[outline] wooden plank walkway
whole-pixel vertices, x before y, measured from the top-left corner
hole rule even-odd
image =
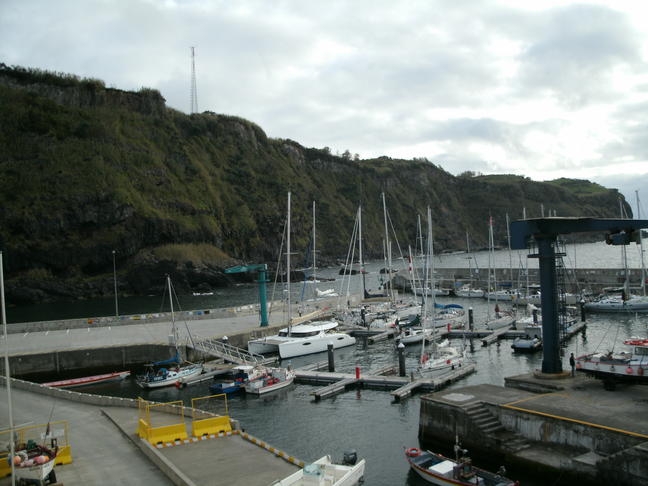
[[[377,342],[393,338],[395,333],[395,329],[391,328],[392,329],[385,330],[385,331],[375,335],[371,336],[368,337],[368,343],[373,344]]]
[[[505,335],[509,331],[509,327],[502,327],[491,332],[491,334],[487,336],[482,339],[482,345],[487,346],[498,340]]]
[[[328,384],[324,388],[311,392],[315,401],[333,396],[344,391],[351,386],[365,386],[373,388],[392,389],[391,395],[397,400],[410,396],[413,390],[420,388],[426,391],[434,391],[475,371],[476,367],[474,364],[467,364],[448,374],[437,378],[420,378],[412,381],[410,377],[403,377],[392,375],[387,376],[378,374],[394,367],[390,366],[376,371],[369,375],[362,375],[357,379],[354,374],[348,373],[328,372],[300,369],[296,370],[296,381],[303,383],[318,384]]]
[[[418,388],[422,388],[433,391],[440,389],[444,386],[460,379],[472,373],[476,370],[476,364],[469,364],[460,367],[448,374],[434,378],[421,378],[413,381],[389,393],[394,397],[394,401],[398,401],[411,395],[413,391]]]
[[[327,398],[342,392],[346,390],[346,387],[357,383],[360,380],[354,377],[352,378],[345,378],[332,384],[311,393],[314,397],[315,401],[318,401],[323,398]]]

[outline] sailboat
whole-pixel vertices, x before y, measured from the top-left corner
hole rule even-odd
[[[486,328],[492,330],[498,329],[504,327],[509,327],[515,323],[515,317],[511,312],[505,311],[500,311],[498,301],[504,300],[502,291],[492,291],[497,288],[497,277],[494,268],[494,247],[493,220],[492,215],[489,219],[489,262],[488,289],[486,293],[486,297],[488,301],[488,317],[486,323]],[[491,320],[490,313],[490,302],[492,297],[495,301],[495,317]]]
[[[176,326],[173,302],[173,293],[170,276],[167,275],[167,283],[169,295],[172,325],[172,337],[176,352],[174,357],[166,360],[156,362],[146,365],[146,369],[144,374],[137,377],[137,382],[139,386],[145,389],[158,388],[168,386],[174,386],[180,380],[185,380],[203,373],[203,365],[190,363],[186,364],[182,364],[178,342],[178,334]]]
[[[345,333],[332,332],[339,324],[335,321],[318,321],[292,326],[292,312],[290,295],[290,272],[291,266],[290,262],[291,250],[290,245],[291,221],[290,217],[291,201],[291,193],[288,191],[287,230],[287,250],[286,254],[287,264],[287,294],[288,298],[287,309],[288,326],[280,330],[278,334],[248,341],[248,351],[257,354],[277,353],[283,359],[326,351],[329,344],[333,344],[334,349],[349,346],[355,344],[355,338]]]
[[[7,334],[6,309],[4,291],[3,262],[3,254],[0,250],[0,304],[5,347],[4,352],[4,363],[6,376],[5,383],[7,393],[9,420],[9,445],[8,456],[11,467],[11,485],[27,483],[45,484],[45,481],[56,484],[56,476],[54,469],[58,447],[48,447],[43,443],[38,443],[33,440],[29,440],[25,443],[17,443],[15,425],[14,427],[11,391],[11,376],[9,362],[9,354]],[[51,438],[48,424],[43,439]]]
[[[469,235],[466,231],[466,246],[467,250],[466,252],[467,256],[465,257],[468,261],[470,280],[470,282],[461,286],[461,287],[455,290],[455,295],[459,297],[468,298],[480,298],[484,297],[484,290],[478,288],[474,288],[474,281],[473,270],[471,262],[475,257],[471,254],[469,240]],[[479,270],[475,260],[475,271],[477,274]]]
[[[462,365],[464,357],[456,348],[446,345],[439,345],[434,340],[436,327],[433,327],[431,350],[431,355],[425,351],[426,339],[422,340],[420,364],[418,370],[419,374],[424,377],[435,377],[449,372],[457,367]],[[430,283],[430,287],[433,288],[434,273],[429,261],[433,258],[432,235],[432,225],[431,210],[429,206],[427,209],[428,227],[428,244],[426,257],[425,274],[425,280]],[[425,331],[428,318],[427,314],[428,308],[428,296],[424,296],[423,300],[422,319]],[[432,307],[434,310],[435,304],[434,295],[432,295]]]
[[[642,281],[641,287],[643,295],[638,296],[630,294],[629,281],[629,275],[627,259],[627,251],[625,245],[621,246],[625,277],[623,288],[620,294],[612,296],[604,296],[594,301],[585,304],[585,309],[589,311],[596,312],[626,313],[629,312],[648,312],[648,296],[646,296],[646,282],[643,255],[642,231],[639,231],[639,241],[641,256],[642,271],[641,275]],[[636,193],[638,214],[640,217],[640,207],[638,193]],[[622,218],[624,215],[623,206],[621,206]]]

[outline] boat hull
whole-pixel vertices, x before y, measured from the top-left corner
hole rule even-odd
[[[322,336],[316,336],[312,339],[306,338],[283,343],[278,345],[280,358],[284,359],[311,354],[327,351],[328,343],[333,344],[334,349],[350,346],[356,344],[356,338],[343,333],[333,333]]]
[[[119,372],[72,379],[56,381],[55,382],[41,383],[44,386],[59,388],[68,388],[79,387],[123,380],[131,375],[131,371],[122,371],[124,372]]]
[[[166,378],[160,379],[154,378],[150,380],[138,380],[139,386],[145,389],[151,389],[169,386],[175,386],[178,381],[182,379],[186,379],[200,375],[203,371],[202,365],[194,365],[182,368],[177,372],[170,372]]]
[[[16,478],[18,481],[23,480],[29,480],[44,481],[50,474],[54,468],[56,460],[55,458],[51,458],[48,462],[38,465],[23,467],[17,467],[14,469]]]
[[[271,385],[263,386],[259,387],[249,386],[245,385],[245,392],[255,395],[261,395],[276,391],[287,387],[291,385],[294,381],[294,376],[293,376],[283,381],[280,381]]]

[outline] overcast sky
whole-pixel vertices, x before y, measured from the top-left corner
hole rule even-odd
[[[253,0],[223,1],[191,0],[56,1],[0,0],[0,62],[78,74],[103,79],[108,86],[131,90],[144,86],[160,89],[169,106],[188,112],[190,108],[190,46],[196,46],[198,109],[240,116],[259,124],[271,138],[289,138],[309,147],[330,147],[334,153],[347,150],[364,158],[384,155],[401,158],[425,157],[455,175],[467,170],[485,173],[517,173],[540,181],[559,177],[586,178],[621,190],[634,205],[634,190],[648,202],[648,1],[511,1],[447,0],[395,1],[368,0],[284,1]]]

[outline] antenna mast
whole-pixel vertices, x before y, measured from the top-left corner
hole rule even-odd
[[[196,82],[195,63],[195,48],[190,46],[191,52],[191,84],[190,103],[191,101],[190,113],[198,113],[197,92]]]

